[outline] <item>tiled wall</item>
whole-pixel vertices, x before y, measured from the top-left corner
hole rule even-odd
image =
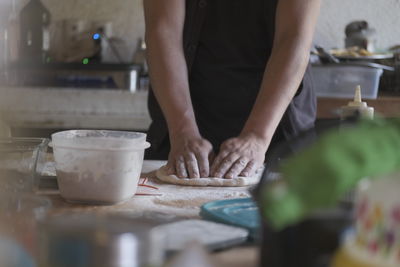
[[[344,29],[346,24],[352,20],[365,19],[377,30],[377,47],[384,48],[400,43],[400,0],[321,0],[322,7],[315,38],[315,42],[326,47],[342,47],[344,44]],[[136,39],[143,36],[144,28],[142,6],[142,0],[42,0],[49,8],[54,15],[54,19],[73,18],[85,18],[101,19],[113,21],[114,25],[115,34],[127,40],[132,46],[136,46]]]
[[[315,43],[327,47],[342,47],[344,44],[344,28],[347,23],[353,20],[364,19],[368,21],[372,27],[377,28],[377,47],[384,48],[400,43],[400,0],[321,0],[322,6],[315,37]],[[132,54],[136,47],[138,38],[143,37],[144,33],[143,8],[142,0],[42,0],[52,13],[54,21],[65,19],[83,19],[105,21],[111,21],[113,24],[113,34],[123,39],[127,43],[127,48],[122,52],[127,60],[131,59]],[[0,7],[1,9],[13,0],[0,0]],[[29,0],[15,0],[21,6]],[[7,17],[2,15],[0,19],[0,23]]]

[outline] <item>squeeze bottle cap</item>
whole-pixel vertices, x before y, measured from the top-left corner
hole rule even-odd
[[[359,84],[355,89],[355,91],[354,100],[349,102],[347,106],[352,107],[366,108],[367,107],[367,103],[362,101],[361,94],[361,88]]]
[[[348,102],[347,106],[342,106],[341,109],[341,114],[340,114],[342,119],[354,116],[358,112],[362,117],[366,118],[373,119],[374,112],[374,108],[372,107],[368,107],[366,102],[363,102],[361,98],[361,89],[358,85],[355,89],[355,93],[353,101]]]

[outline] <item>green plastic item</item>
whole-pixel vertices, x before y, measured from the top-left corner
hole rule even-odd
[[[287,226],[298,222],[318,209],[332,207],[337,203],[338,199],[355,186],[359,180],[365,177],[376,177],[400,169],[400,120],[373,120],[363,121],[355,127],[342,128],[339,130],[327,132],[313,145],[290,158],[282,164],[281,169],[285,182],[279,182],[271,186],[265,187],[262,192],[262,213],[276,230],[280,230]]]

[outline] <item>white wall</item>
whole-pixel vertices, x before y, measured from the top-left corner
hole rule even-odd
[[[369,22],[370,26],[377,30],[377,43],[376,47],[385,49],[396,44],[400,44],[400,0],[322,0],[321,13],[318,22],[315,38],[315,43],[328,48],[337,47],[343,47],[345,38],[344,29],[347,23],[354,20],[365,20]]]
[[[377,29],[377,47],[384,48],[400,43],[400,0],[322,0],[322,6],[315,37],[315,43],[328,48],[335,47],[343,47],[344,43],[344,29],[346,24],[353,20],[365,19],[369,22],[371,26]],[[53,16],[53,20],[59,20],[69,18],[112,21],[114,26],[114,34],[125,40],[128,45],[128,50],[124,53],[127,58],[130,58],[136,46],[138,38],[143,37],[144,33],[144,28],[142,0],[41,0],[49,9]],[[0,9],[4,9],[4,5],[12,0],[0,0]],[[22,6],[28,0],[16,0]],[[7,16],[0,16],[0,23],[5,17]]]
[[[363,19],[368,21],[372,27],[377,28],[377,47],[384,48],[400,43],[400,0],[322,0],[321,13],[318,22],[315,38],[315,42],[327,48],[334,47],[343,47],[344,43],[344,31],[345,25],[351,21]],[[144,27],[142,5],[142,0],[42,0],[49,8],[52,13],[55,20],[67,18],[83,18],[100,19],[113,21],[115,34],[121,37],[131,45],[131,53],[136,45],[138,38],[143,36],[144,32]]]

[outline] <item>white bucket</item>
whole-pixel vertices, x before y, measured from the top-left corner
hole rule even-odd
[[[75,202],[93,204],[114,204],[131,198],[136,192],[137,187],[143,162],[144,150],[150,146],[146,140],[146,134],[142,133],[117,131],[93,130],[70,130],[56,133],[52,135],[52,142],[56,166],[57,177],[60,193],[63,198],[70,202]]]

